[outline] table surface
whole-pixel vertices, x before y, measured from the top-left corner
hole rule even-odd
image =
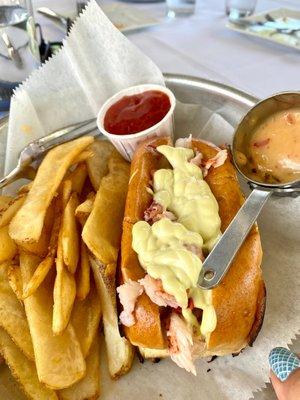
[[[165,17],[166,3],[138,4],[133,5],[150,13],[162,22],[157,26],[126,34],[129,39],[134,43],[156,63],[163,72],[186,74],[211,79],[234,86],[258,97],[264,97],[280,91],[300,89],[299,69],[300,51],[265,41],[259,38],[250,37],[231,31],[225,26],[227,21],[224,12],[224,0],[198,0],[195,14],[190,17],[180,18],[169,20]],[[300,10],[300,2],[296,0],[259,0],[256,11],[269,10],[282,7]],[[57,11],[68,13],[75,8],[75,0],[33,0],[35,7],[47,5]],[[60,40],[63,36],[63,32],[51,22],[37,13],[35,18],[42,24],[45,37],[51,40]],[[97,0],[100,5],[110,2],[107,0]]]

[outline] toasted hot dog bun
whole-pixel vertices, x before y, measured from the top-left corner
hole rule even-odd
[[[196,350],[196,356],[221,355],[239,352],[244,347],[253,343],[260,329],[263,320],[265,305],[265,288],[260,267],[262,256],[262,252],[259,233],[256,224],[251,230],[233,262],[229,271],[220,285],[212,290],[212,302],[217,315],[217,327]],[[146,190],[150,185],[154,171],[163,168],[164,157],[152,150],[158,146],[164,144],[170,144],[170,138],[158,138],[145,141],[138,149],[133,159],[131,167],[131,175],[126,203],[121,250],[121,272],[123,281],[140,279],[146,274],[139,263],[138,258],[132,247],[132,226],[138,221],[143,219],[144,212],[152,202],[152,195]],[[221,231],[225,230],[243,203],[244,199],[238,183],[234,168],[228,156],[224,164],[216,168],[210,168],[205,180],[209,185],[219,205],[219,213],[221,220]],[[159,307],[150,301],[147,295],[143,294],[138,299],[135,311],[136,324],[130,327],[125,327],[125,333],[128,339],[135,345],[143,348],[162,349],[166,347],[166,340],[163,333]],[[203,154],[204,160],[214,157],[217,153],[218,149],[198,140],[192,140],[192,147]]]
[[[144,269],[140,266],[137,255],[132,248],[132,228],[135,223],[143,219],[144,212],[150,205],[152,201],[152,196],[147,189],[152,178],[154,172],[162,167],[164,161],[164,157],[154,150],[156,147],[164,144],[171,144],[170,138],[162,137],[149,140],[143,143],[137,150],[131,165],[131,171],[127,197],[126,201],[121,248],[121,271],[123,281],[141,279],[145,274]],[[125,334],[133,345],[158,349],[163,349],[166,345],[161,326],[159,307],[151,301],[147,295],[144,294],[138,298],[135,310],[136,318],[136,324],[131,327],[124,327]]]
[[[244,347],[251,343],[251,338],[257,335],[263,320],[263,311],[265,307],[265,288],[260,267],[262,258],[262,251],[259,232],[256,224],[251,230],[239,251],[221,284],[212,290],[212,302],[217,315],[217,327],[211,334],[201,355],[222,355],[239,352]],[[208,174],[205,179],[218,202],[221,221],[221,232],[225,230],[243,203],[244,198],[240,188],[234,168],[228,156],[223,165],[216,168],[210,168]],[[203,142],[192,140],[192,147],[203,154],[204,159],[212,158],[217,154],[217,150]]]

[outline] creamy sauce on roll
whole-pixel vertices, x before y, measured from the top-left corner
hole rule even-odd
[[[153,181],[154,197],[155,201],[176,215],[178,222],[183,224],[186,228],[201,235],[203,239],[205,247],[210,250],[219,238],[221,234],[220,230],[221,222],[218,212],[218,204],[212,193],[208,184],[203,180],[202,171],[197,165],[189,162],[195,155],[192,149],[180,147],[173,147],[165,145],[157,147],[157,151],[164,155],[174,169],[161,169],[155,172]]]
[[[198,256],[187,249],[185,245],[194,245],[201,248],[203,243],[202,237],[197,233],[189,231],[181,223],[173,222],[166,218],[162,218],[151,226],[145,221],[139,221],[133,227],[132,233],[133,237],[132,246],[138,255],[140,263],[150,276],[156,279],[161,279],[165,291],[174,296],[179,306],[186,309],[188,305],[188,299],[187,290],[196,286],[200,271],[202,266],[202,262]]]
[[[197,282],[202,266],[201,254],[203,248],[209,252],[220,236],[221,221],[218,212],[218,204],[211,191],[209,186],[203,179],[201,168],[189,161],[195,157],[194,150],[181,147],[173,147],[164,145],[157,147],[157,151],[164,155],[174,169],[162,169],[155,172],[153,180],[153,197],[156,204],[163,207],[164,211],[160,210],[160,219],[151,225],[145,221],[139,221],[133,227],[132,234],[133,238],[132,245],[138,256],[140,264],[152,278],[161,281],[164,291],[174,297],[178,305],[182,310],[182,314],[188,324],[192,327],[195,334],[201,334],[205,336],[214,331],[217,322],[216,315],[212,302],[212,294],[210,290],[205,291],[197,287]],[[203,310],[201,326],[192,311],[194,307]],[[176,218],[176,222],[166,216],[169,211]],[[192,299],[193,307],[189,306]]]

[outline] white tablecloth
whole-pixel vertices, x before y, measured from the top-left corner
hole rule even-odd
[[[171,21],[164,18],[166,7],[165,3],[137,4],[135,6],[147,11],[157,17],[162,21],[160,25],[132,33],[127,34],[128,38],[134,42],[139,48],[153,59],[163,72],[186,74],[211,79],[237,87],[259,97],[263,97],[279,91],[300,89],[299,65],[300,61],[300,51],[291,49],[256,38],[250,37],[228,30],[225,26],[224,0],[198,0],[195,15],[185,18],[179,18]],[[300,10],[300,2],[296,0],[258,0],[257,11],[268,10],[283,7],[296,9]],[[75,8],[75,0],[37,0],[33,2],[36,7],[46,5],[57,11],[67,12]],[[36,19],[43,24],[46,38],[52,40],[62,39],[63,32],[42,16],[36,13]],[[103,0],[98,0],[100,5]]]

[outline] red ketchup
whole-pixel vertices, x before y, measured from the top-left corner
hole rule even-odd
[[[140,94],[125,96],[111,106],[107,111],[104,118],[104,129],[111,134],[120,135],[128,135],[143,131],[153,126],[162,120],[171,108],[170,98],[164,93],[158,90],[149,90]]]

